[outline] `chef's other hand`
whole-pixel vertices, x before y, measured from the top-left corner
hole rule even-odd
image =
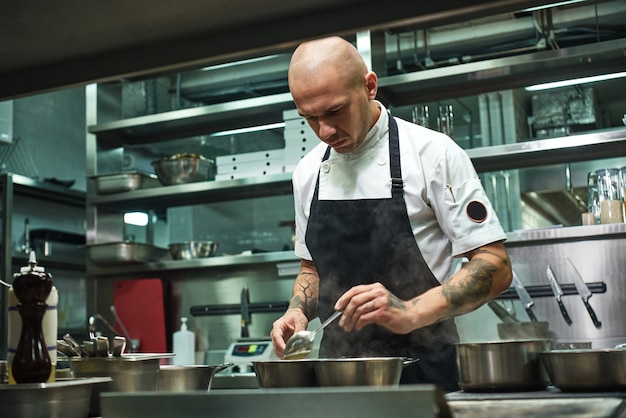
[[[375,323],[386,328],[392,332],[399,334],[405,334],[413,330],[405,302],[394,295],[380,283],[375,283],[366,285],[358,285],[351,288],[339,298],[335,306],[335,310],[344,310],[338,325],[348,332],[354,330],[359,331],[366,325]]]
[[[286,311],[284,315],[275,321],[270,335],[273,344],[273,348],[276,356],[282,359],[284,356],[284,351],[286,342],[295,332],[307,329],[308,324],[308,320],[300,308],[291,308]]]

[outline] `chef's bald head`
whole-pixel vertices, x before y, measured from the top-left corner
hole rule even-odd
[[[346,82],[353,86],[361,86],[368,71],[366,64],[356,48],[351,43],[340,37],[330,37],[305,42],[299,45],[293,53],[289,67],[288,80],[290,88],[307,80],[315,81],[322,77],[342,82]]]

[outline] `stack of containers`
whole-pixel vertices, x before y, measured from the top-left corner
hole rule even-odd
[[[285,142],[285,156],[284,158],[285,172],[293,172],[300,159],[317,145],[320,141],[305,119],[298,115],[297,109],[289,110],[283,111],[283,117],[285,124],[284,136]]]
[[[301,158],[314,148],[320,141],[305,119],[298,115],[297,109],[283,111],[283,117],[285,124],[284,134],[285,148],[263,151],[219,156],[215,158],[217,170],[215,180],[228,180],[262,176],[266,175],[293,172]]]
[[[216,163],[217,169],[216,180],[224,180],[263,176],[265,175],[282,173],[284,169],[285,149],[275,149],[271,150],[236,154],[216,157]]]

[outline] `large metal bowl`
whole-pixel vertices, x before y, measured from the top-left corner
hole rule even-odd
[[[456,345],[456,357],[459,374],[459,386],[466,391],[519,391],[542,390],[548,386],[550,381],[539,357],[540,353],[550,349],[551,340],[534,340],[500,341],[489,342],[461,343]]]
[[[215,374],[233,365],[228,363],[218,365],[161,365],[158,378],[157,391],[164,392],[183,392],[197,390],[202,390],[206,391],[210,390],[213,377]]]
[[[93,387],[110,382],[110,378],[100,377],[95,378],[67,379],[60,379],[54,382],[48,383],[16,384],[0,384],[0,403],[2,411],[0,415],[4,418],[83,418],[87,416]]]
[[[626,350],[618,349],[587,349],[573,350],[553,350],[540,353],[540,357],[554,386],[564,391],[626,391]]]
[[[254,361],[252,362],[259,387],[264,388],[312,387],[319,386],[313,364],[318,360],[302,359],[300,360],[286,360]]]
[[[315,371],[320,385],[324,387],[329,386],[397,386],[399,383],[405,359],[400,357],[370,357],[368,358],[350,358],[328,359],[318,359],[314,364]]]
[[[169,244],[169,249],[173,258],[176,260],[187,260],[210,257],[215,255],[219,246],[218,243],[210,241],[191,241],[187,242],[173,243]]]
[[[160,182],[164,185],[173,185],[190,183],[208,180],[213,173],[215,165],[214,160],[208,159],[199,154],[176,154],[169,157],[154,161],[151,163]]]
[[[126,354],[120,357],[69,357],[70,368],[75,378],[88,377],[110,377],[112,381],[96,386],[92,392],[89,412],[91,416],[100,416],[100,392],[123,392],[156,391],[161,359],[172,355],[150,354]]]

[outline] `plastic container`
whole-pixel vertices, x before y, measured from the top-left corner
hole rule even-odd
[[[179,331],[174,332],[173,337],[173,351],[175,355],[173,362],[174,365],[190,365],[195,364],[195,335],[192,331],[188,330],[186,317],[181,317],[181,327]]]

